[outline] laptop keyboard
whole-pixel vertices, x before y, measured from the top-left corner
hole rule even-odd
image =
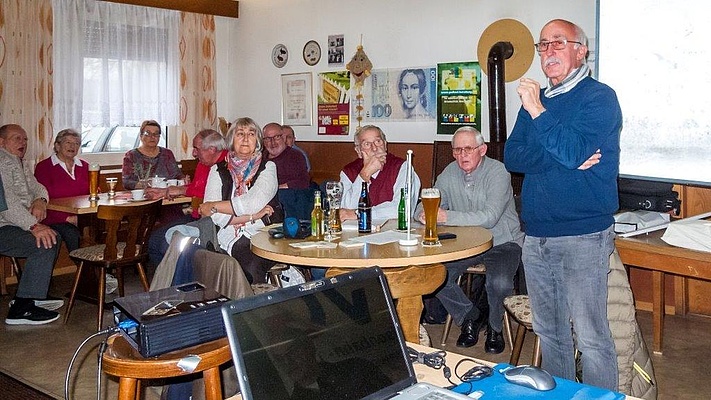
[[[448,393],[436,392],[432,392],[418,398],[417,400],[457,400],[460,398],[447,394]]]

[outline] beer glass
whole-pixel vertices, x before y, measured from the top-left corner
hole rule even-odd
[[[440,193],[439,189],[433,188],[424,188],[421,193],[421,201],[424,209],[425,219],[425,224],[423,240],[423,245],[435,245],[439,244],[437,229],[437,219],[440,202]]]
[[[335,234],[341,233],[342,229],[340,218],[340,210],[343,191],[343,184],[339,181],[327,181],[325,185],[326,193],[326,197],[328,204],[327,232],[329,237],[333,236]]]
[[[98,201],[99,199],[98,191],[99,187],[98,183],[99,181],[99,176],[100,168],[99,164],[90,164],[88,173],[89,175],[89,201]]]

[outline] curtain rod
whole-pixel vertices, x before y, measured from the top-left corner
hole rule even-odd
[[[100,0],[118,3],[142,6],[175,10],[196,13],[238,18],[238,1],[232,0]]]

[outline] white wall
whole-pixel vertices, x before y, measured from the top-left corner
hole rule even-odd
[[[345,62],[352,57],[361,38],[365,51],[376,69],[435,65],[440,62],[477,61],[476,52],[480,35],[491,23],[504,18],[513,18],[527,26],[536,42],[543,24],[552,19],[561,18],[577,23],[592,39],[595,35],[596,0],[549,1],[513,0],[493,1],[471,0],[239,0],[239,19],[217,18],[217,79],[218,114],[230,120],[243,116],[250,116],[262,125],[272,121],[281,122],[281,74],[289,73],[330,71],[325,55],[314,67],[307,66],[300,55],[307,40],[317,40],[326,55],[328,35],[343,34],[345,38]],[[392,142],[431,142],[436,139],[449,139],[448,135],[436,135],[436,122],[400,122],[381,125]],[[520,103],[515,91],[516,82],[506,83],[507,115],[507,130],[511,132]],[[316,132],[314,104],[314,126],[295,128],[298,140],[352,140],[352,128],[350,136],[318,136]],[[271,49],[278,43],[284,43],[289,51],[289,61],[283,69],[276,68],[271,62]],[[482,77],[482,132],[488,138],[488,76]],[[544,83],[537,54],[526,75]]]

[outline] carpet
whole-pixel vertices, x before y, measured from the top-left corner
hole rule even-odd
[[[5,400],[25,400],[29,399],[38,400],[54,400],[54,397],[49,396],[44,393],[39,391],[24,383],[0,372],[0,388],[2,388],[2,398]]]

